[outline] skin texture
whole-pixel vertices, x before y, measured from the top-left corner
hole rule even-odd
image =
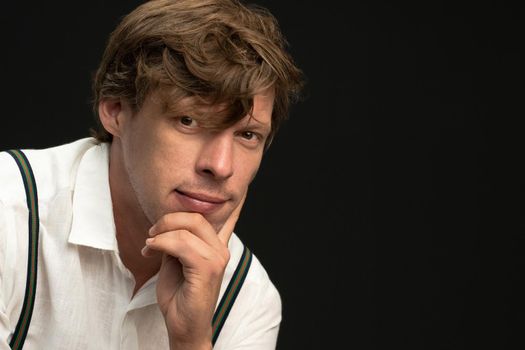
[[[199,120],[204,112],[219,115],[222,106],[196,108],[193,98],[185,98],[179,105],[176,112],[165,112],[155,93],[150,94],[141,109],[134,113],[123,100],[102,100],[99,105],[99,115],[104,126],[113,136],[110,152],[110,183],[119,250],[124,264],[132,272],[136,281],[135,292],[158,271],[157,295],[159,306],[165,318],[172,349],[211,349],[211,322],[225,268],[230,257],[227,245],[243,205],[249,185],[257,173],[263,155],[265,140],[270,130],[274,95],[271,89],[254,96],[253,113],[226,129],[213,130],[200,127]]]

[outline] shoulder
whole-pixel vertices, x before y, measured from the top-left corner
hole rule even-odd
[[[0,312],[12,320],[17,320],[24,296],[27,266],[28,233],[28,214],[26,196],[24,184],[20,170],[13,156],[6,152],[0,152],[0,219]],[[76,180],[77,170],[85,153],[96,145],[94,139],[86,138],[71,143],[45,149],[22,149],[23,154],[27,157],[35,178],[38,201],[38,207],[40,222],[40,252],[44,252],[46,244],[51,247],[58,242],[49,240],[67,235],[69,231],[56,229],[69,219],[71,214],[63,209],[68,207],[62,203],[71,201],[71,192]],[[43,276],[39,272],[39,279]],[[40,254],[38,259],[43,259]],[[60,201],[55,200],[60,197]]]
[[[251,265],[245,280],[244,284],[258,292],[270,289],[277,294],[275,297],[279,297],[277,290],[273,284],[268,273],[256,255],[252,253]],[[231,258],[226,271],[228,281],[229,280],[242,257],[245,245],[236,234],[232,234],[229,244],[229,248],[231,253]]]
[[[23,149],[21,150],[26,156],[29,162],[36,181],[39,199],[43,201],[53,196],[57,189],[70,186],[75,173],[81,158],[87,150],[95,145],[94,139],[90,138],[85,138],[66,144],[44,149]],[[0,199],[7,205],[20,202],[25,203],[25,192],[20,171],[13,157],[6,152],[0,152],[0,182],[2,185],[0,188]]]
[[[216,345],[218,349],[230,349],[242,346],[259,349],[269,349],[274,348],[281,319],[281,297],[270,276],[256,256],[252,254],[251,265],[243,285],[233,306]],[[231,259],[225,274],[225,282],[229,282],[235,269],[240,261],[244,247],[244,245],[234,233],[229,244]]]

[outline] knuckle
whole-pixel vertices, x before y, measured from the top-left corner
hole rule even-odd
[[[167,215],[162,216],[157,223],[157,225],[155,225],[159,228],[163,228],[169,225],[170,219],[170,214],[165,214]]]
[[[210,267],[210,275],[214,277],[218,277],[223,275],[225,269],[225,265],[221,264],[212,264]]]
[[[158,224],[165,230],[173,229],[173,228],[177,222],[181,218],[180,215],[182,213],[174,212],[172,213],[168,213],[164,215],[159,219]]]
[[[231,253],[230,252],[226,247],[223,251],[222,256],[224,260],[224,264],[227,265],[231,257]]]
[[[190,237],[190,232],[186,230],[178,230],[174,231],[174,238],[181,243],[188,244]]]
[[[228,264],[230,258],[230,254],[228,250],[227,249],[224,251],[219,253],[217,259],[217,263],[213,266],[216,266],[218,270],[222,273],[226,268]]]

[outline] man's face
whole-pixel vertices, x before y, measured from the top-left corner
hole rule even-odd
[[[124,117],[120,136],[117,141],[121,146],[122,161],[132,189],[140,206],[151,223],[155,223],[162,215],[172,212],[200,212],[218,231],[243,198],[261,163],[266,138],[270,131],[274,95],[272,89],[267,91],[254,97],[253,117],[246,116],[235,124],[225,129],[215,130],[204,128],[199,125],[199,118],[202,107],[197,109],[192,98],[183,99],[178,106],[181,112],[174,113],[165,111],[157,95],[153,94],[148,97],[139,111],[132,116],[128,108],[123,108]],[[205,108],[205,112],[219,112],[218,106]]]

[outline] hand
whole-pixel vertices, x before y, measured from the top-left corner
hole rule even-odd
[[[160,309],[165,318],[169,336],[171,349],[211,349],[212,327],[212,320],[220,289],[225,269],[230,257],[228,243],[241,211],[244,202],[245,196],[232,213],[218,233],[208,221],[199,213],[176,212],[164,215],[150,230],[150,237],[146,242],[147,248],[144,255],[152,255],[151,250],[162,252],[163,256],[157,284],[157,298]]]

